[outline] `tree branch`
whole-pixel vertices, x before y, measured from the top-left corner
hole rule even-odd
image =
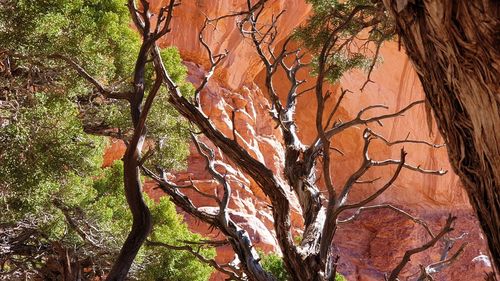
[[[341,220],[337,220],[337,224],[342,224],[351,222],[357,218],[362,212],[370,210],[379,209],[384,209],[384,208],[392,210],[408,218],[414,222],[420,225],[424,228],[431,238],[434,238],[435,236],[425,221],[422,220],[413,216],[407,212],[390,204],[379,204],[381,205],[364,206],[357,209],[355,213],[351,216],[345,219]]]
[[[452,224],[457,218],[449,215],[447,219],[445,224],[439,233],[432,239],[426,243],[419,247],[406,251],[401,261],[392,271],[389,276],[387,280],[390,281],[394,281],[398,280],[398,277],[400,273],[410,260],[412,255],[422,252],[432,247],[446,234],[453,231]]]
[[[196,257],[200,261],[209,265],[218,271],[230,277],[231,278],[227,280],[238,280],[243,281],[245,279],[237,273],[231,270],[227,269],[220,265],[213,259],[209,259],[205,257],[201,254],[199,252],[200,249],[196,250],[189,246],[185,245],[181,246],[171,245],[165,243],[154,241],[147,240],[146,245],[154,247],[162,247],[173,250],[179,250],[186,251]]]
[[[396,117],[400,116],[410,109],[417,105],[425,103],[422,99],[421,101],[416,101],[411,103],[402,109],[394,113],[382,115],[365,119],[362,117],[363,113],[370,109],[377,108],[388,108],[383,105],[375,105],[369,106],[361,110],[358,114],[355,119],[352,120],[345,123],[341,123],[331,129],[326,131],[326,137],[330,138],[348,128],[358,125],[366,125],[374,122],[378,122],[382,120]]]
[[[103,85],[93,77],[81,66],[74,60],[68,57],[58,54],[54,54],[48,57],[51,58],[62,60],[74,69],[79,75],[79,76],[83,78],[96,87],[97,89],[104,97],[109,98],[126,100],[130,100],[131,96],[131,93],[125,92],[119,92],[109,89]]]

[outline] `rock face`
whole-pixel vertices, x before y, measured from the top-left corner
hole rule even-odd
[[[230,53],[201,95],[202,108],[216,126],[226,135],[233,135],[231,117],[235,113],[236,139],[257,159],[261,161],[279,175],[283,167],[283,149],[280,132],[275,127],[268,113],[269,105],[264,92],[262,66],[250,43],[243,39],[232,20],[222,20],[217,25],[217,29],[209,28],[204,35],[208,44],[217,52],[227,49]],[[390,203],[428,221],[432,231],[437,232],[450,212],[458,217],[454,238],[467,233],[456,245],[466,241],[468,245],[460,260],[436,276],[436,280],[482,280],[486,271],[491,271],[483,255],[486,251],[485,243],[458,178],[450,169],[445,148],[436,149],[417,144],[411,145],[405,144],[408,155],[407,162],[427,168],[449,170],[448,174],[438,177],[404,170],[393,186],[374,203]],[[406,250],[416,247],[428,241],[424,229],[407,218],[386,209],[365,213],[352,223],[341,226],[336,235],[335,242],[336,250],[340,255],[339,271],[350,280],[383,280],[383,275],[396,266]],[[384,61],[371,76],[375,83],[368,85],[362,93],[359,89],[367,77],[362,71],[354,71],[343,78],[340,86],[354,91],[345,100],[337,118],[347,120],[354,117],[362,107],[375,104],[386,104],[391,112],[400,109],[413,101],[424,98],[422,88],[404,52],[399,50],[395,43],[389,43],[381,51]],[[189,70],[189,80],[198,86],[207,66],[206,53],[198,42],[198,33],[206,15],[212,17],[240,10],[245,1],[200,0],[196,1],[184,1],[175,14],[172,31],[162,42],[162,46],[177,46]],[[227,172],[233,191],[230,206],[233,219],[246,229],[257,246],[266,251],[279,251],[274,233],[272,219],[265,197],[256,184],[248,177],[232,167],[220,152],[217,169]],[[373,130],[392,140],[408,138],[440,143],[442,139],[431,120],[432,135],[430,132],[425,107],[420,105],[402,117],[384,122],[383,127],[373,125]],[[332,154],[332,167],[335,183],[339,186],[357,168],[361,161],[362,127],[344,131],[332,144],[344,152],[345,156]],[[283,9],[287,11],[279,24],[281,35],[285,36],[306,19],[310,9],[302,0],[274,0],[266,11],[267,18]],[[201,190],[212,193],[219,187],[205,170],[205,163],[192,146],[187,171],[175,173],[171,176],[180,184],[193,179]],[[315,100],[307,97],[299,98],[296,118],[302,140],[307,145],[315,136]],[[443,244],[416,256],[403,272],[403,280],[417,272],[419,264],[425,265],[439,260]],[[399,147],[388,147],[379,142],[369,151],[373,159],[399,158]],[[374,192],[379,186],[361,185],[352,192],[351,200],[357,201]],[[186,220],[193,230],[215,237],[219,234],[186,215]],[[234,255],[230,247],[218,248],[217,261],[230,261]],[[197,206],[212,207],[215,203],[195,194],[189,194]],[[391,176],[394,168],[376,170],[366,176],[387,178]],[[297,203],[291,221],[296,226],[300,226],[301,222]],[[154,197],[163,195],[148,183],[145,188]],[[284,76],[276,86],[279,91],[287,86]],[[217,273],[212,280],[224,280]],[[153,2],[157,8],[163,3],[159,0]],[[113,151],[120,151],[116,144]]]

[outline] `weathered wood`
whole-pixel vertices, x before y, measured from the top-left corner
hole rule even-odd
[[[432,109],[440,131],[447,145],[449,158],[454,170],[461,179],[488,242],[491,258],[500,272],[500,109],[500,39],[499,35],[500,19],[500,2],[495,0],[470,1],[466,0],[453,1],[449,0],[405,1],[384,0],[385,5],[395,19],[399,35],[422,83],[428,104]]]

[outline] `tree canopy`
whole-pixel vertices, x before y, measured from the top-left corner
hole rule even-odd
[[[108,168],[102,168],[102,157],[111,137],[129,141],[132,128],[125,101],[105,99],[68,67],[68,62],[60,58],[70,58],[85,68],[92,76],[116,89],[127,89],[130,85],[131,77],[140,43],[139,34],[130,28],[130,16],[124,1],[61,1],[3,1],[0,7],[0,85],[0,191],[2,195],[0,206],[3,211],[1,219],[1,271],[9,273],[1,277],[10,280],[24,277],[56,280],[73,269],[89,278],[105,275],[124,241],[131,224],[131,216],[127,207],[123,189],[123,165],[117,162]],[[184,168],[188,150],[186,124],[166,101],[164,94],[153,108],[147,123],[153,146],[159,147],[150,161],[170,171]],[[213,270],[202,264],[188,252],[145,246],[141,251],[132,270],[131,278],[143,280],[206,280]],[[155,225],[151,240],[178,245],[177,237],[197,242],[202,237],[190,232],[171,202],[163,197],[158,203],[148,200]],[[162,50],[167,68],[186,93],[192,92],[192,86],[185,82],[186,70],[175,47]],[[70,268],[66,268],[62,259],[68,252]],[[209,258],[215,254],[209,248],[201,251]],[[152,70],[148,69],[148,87],[151,87]]]

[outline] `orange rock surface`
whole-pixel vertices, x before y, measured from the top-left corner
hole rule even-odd
[[[216,53],[228,49],[229,55],[201,95],[202,109],[211,120],[225,135],[232,135],[231,113],[235,111],[235,125],[238,141],[257,159],[264,163],[279,175],[283,167],[283,148],[280,135],[268,113],[269,106],[262,82],[263,67],[250,43],[242,38],[233,20],[221,20],[216,28],[208,28],[203,35]],[[484,258],[486,247],[480,230],[456,175],[450,169],[445,148],[436,149],[417,144],[405,144],[404,148],[408,153],[407,162],[427,168],[449,170],[446,175],[438,177],[404,170],[396,182],[376,203],[390,203],[428,221],[432,231],[437,232],[449,212],[459,217],[453,236],[468,233],[462,241],[469,243],[461,259],[436,276],[436,280],[483,280],[484,272],[491,270]],[[340,256],[339,271],[350,280],[379,280],[398,263],[406,250],[420,245],[428,241],[423,228],[406,218],[387,210],[363,213],[354,223],[341,226],[335,237],[336,250]],[[390,108],[386,111],[374,111],[373,114],[395,111],[416,100],[425,98],[420,83],[403,50],[399,51],[396,43],[388,43],[380,50],[384,62],[378,66],[370,78],[376,83],[370,83],[362,93],[359,89],[366,79],[366,74],[361,71],[353,71],[341,79],[340,86],[354,91],[346,97],[337,119],[347,120],[354,117],[362,107],[382,103]],[[196,1],[184,1],[175,14],[172,30],[161,42],[163,47],[173,45],[179,49],[189,71],[189,80],[198,86],[207,66],[206,53],[197,40],[205,15],[212,17],[240,10],[245,1],[200,0]],[[219,153],[218,169],[227,171],[233,190],[231,204],[232,218],[248,231],[255,244],[266,251],[279,251],[274,233],[272,219],[265,197],[253,181],[234,167]],[[390,140],[409,138],[441,143],[442,139],[431,119],[432,135],[429,130],[426,111],[423,105],[413,109],[403,116],[371,127]],[[347,130],[333,140],[333,145],[344,152],[345,156],[332,154],[332,170],[337,187],[358,167],[361,160],[362,127]],[[306,20],[311,8],[302,0],[273,0],[265,13],[267,18],[283,9],[287,10],[278,26],[283,37]],[[173,175],[179,184],[193,178],[200,190],[213,193],[219,187],[205,170],[205,163],[192,146],[187,170]],[[316,135],[314,97],[299,98],[296,117],[302,142],[309,144]],[[401,277],[407,277],[417,272],[419,263],[425,265],[438,260],[442,244],[429,251],[415,256]],[[369,152],[373,159],[399,158],[399,147],[389,147],[377,142]],[[375,191],[380,186],[360,185],[354,189],[350,200],[357,201]],[[212,236],[219,234],[186,215],[191,229]],[[218,249],[217,261],[230,261],[234,255],[229,247]],[[196,194],[189,194],[197,206],[210,207],[215,203]],[[391,176],[394,168],[376,170],[366,176],[387,178]],[[300,226],[301,220],[297,203],[292,217],[293,225]],[[162,195],[160,191],[152,189],[154,185],[148,183],[145,188],[154,197]],[[287,86],[285,77],[275,84],[278,90]],[[155,7],[160,7],[162,1],[152,1]],[[220,275],[214,275],[212,280],[223,280]],[[109,152],[110,157],[120,158],[113,152]],[[112,151],[120,151],[115,146]]]

